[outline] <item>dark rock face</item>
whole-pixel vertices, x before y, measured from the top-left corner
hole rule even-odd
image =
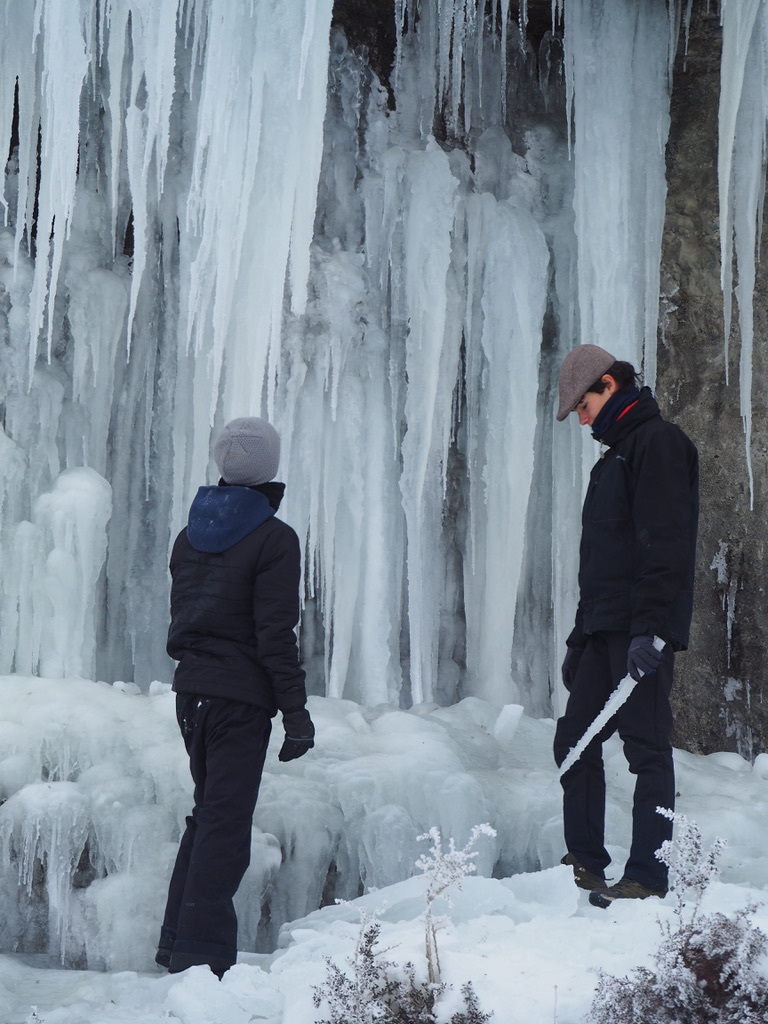
[[[394,0],[334,0],[333,13],[333,25],[343,28],[351,49],[360,50],[364,48],[369,64],[382,83],[387,85],[395,57],[396,32]]]
[[[690,651],[678,657],[675,695],[676,743],[693,751],[733,750],[752,758],[768,747],[768,710],[763,699],[763,669],[768,632],[764,579],[765,569],[766,429],[765,356],[767,277],[759,267],[755,303],[755,344],[751,459],[753,479],[752,496],[740,406],[739,368],[740,340],[736,322],[731,328],[727,385],[721,286],[717,163],[721,33],[718,15],[699,7],[692,18],[687,58],[683,57],[682,39],[674,75],[667,163],[668,197],[661,272],[662,307],[668,314],[660,332],[658,394],[665,413],[682,426],[699,447],[701,466],[701,509],[696,604]]]
[[[721,33],[718,13],[702,4],[694,6],[686,55],[684,38],[680,40],[673,82],[667,164],[668,196],[660,278],[661,296],[657,390],[663,413],[682,427],[696,443],[701,457],[701,510],[696,602],[690,650],[678,656],[674,703],[676,718],[675,744],[698,753],[732,749],[751,759],[768,747],[768,701],[763,700],[763,668],[768,647],[768,602],[763,581],[768,554],[763,511],[768,493],[768,390],[764,388],[768,364],[768,274],[758,266],[755,302],[755,352],[753,362],[751,485],[740,406],[739,371],[740,346],[735,299],[728,355],[728,385],[723,334],[717,168]],[[343,28],[352,47],[364,46],[373,69],[384,82],[393,64],[395,39],[394,0],[335,0],[334,21]],[[535,51],[552,24],[551,0],[529,0],[527,37]]]

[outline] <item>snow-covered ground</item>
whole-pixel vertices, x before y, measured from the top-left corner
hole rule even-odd
[[[346,701],[313,698],[312,713],[318,727],[318,747],[300,761],[279,765],[274,737],[255,820],[253,861],[240,896],[242,954],[221,983],[203,967],[170,977],[151,964],[176,835],[191,794],[183,750],[175,725],[172,694],[159,684],[148,697],[119,684],[4,676],[0,681],[0,840],[2,844],[2,949],[20,948],[42,934],[51,953],[46,957],[10,952],[0,958],[0,1020],[5,1024],[74,1024],[182,1022],[186,1024],[310,1024],[327,1016],[327,1008],[313,1006],[313,988],[324,981],[327,956],[343,969],[356,944],[363,910],[382,921],[380,947],[389,961],[413,963],[418,976],[424,976],[424,879],[413,866],[428,847],[416,837],[434,825],[462,846],[474,825],[489,821],[498,833],[476,842],[478,875],[466,878],[452,905],[438,900],[438,943],[444,981],[451,987],[440,1006],[443,1020],[460,1007],[460,986],[471,980],[482,1006],[500,1024],[575,1024],[587,1016],[597,981],[596,968],[621,976],[650,961],[665,922],[673,919],[674,899],[619,904],[608,911],[592,908],[560,862],[559,792],[551,759],[552,721],[529,719],[515,705],[500,709],[473,699],[450,708],[365,709]],[[764,842],[768,803],[768,754],[751,765],[732,753],[703,757],[677,751],[678,810],[699,825],[707,847],[718,835],[728,840],[720,879],[710,886],[705,909],[731,912],[765,897],[768,881]],[[618,877],[628,842],[631,784],[618,741],[607,745],[609,845]],[[275,953],[247,952],[272,941],[258,918],[264,891],[270,890],[274,917],[283,920]],[[354,897],[363,878],[366,895],[307,913],[333,878],[336,896]],[[760,906],[751,919],[768,931],[768,909]],[[89,964],[94,970],[59,969],[60,952],[70,964]],[[41,902],[49,907],[47,923],[35,916]]]

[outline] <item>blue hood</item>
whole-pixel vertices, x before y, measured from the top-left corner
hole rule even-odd
[[[187,536],[192,547],[200,552],[219,553],[228,550],[272,516],[275,511],[264,494],[244,486],[202,486],[191,504],[188,520]]]

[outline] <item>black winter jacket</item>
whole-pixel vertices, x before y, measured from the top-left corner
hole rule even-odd
[[[284,713],[302,709],[306,702],[304,671],[299,666],[295,627],[299,617],[300,547],[295,531],[276,517],[265,493],[245,486],[201,487],[192,504],[187,527],[177,537],[171,554],[171,620],[166,651],[178,662],[172,687],[178,692],[221,697],[263,707],[274,715],[277,709]],[[275,505],[274,490],[282,485],[272,485],[269,493]]]
[[[651,391],[644,387],[637,402],[607,430],[601,441],[610,447],[592,469],[583,509],[579,577],[580,597],[575,627],[567,642],[573,646],[583,646],[589,633],[610,630],[627,632],[631,635],[658,635],[679,650],[687,647],[693,603],[693,586],[698,515],[698,455],[694,445],[678,426],[663,420]]]

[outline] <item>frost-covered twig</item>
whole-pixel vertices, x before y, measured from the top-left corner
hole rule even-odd
[[[719,873],[718,862],[727,845],[727,841],[719,837],[715,838],[708,853],[704,854],[701,832],[697,824],[684,815],[658,806],[657,813],[673,821],[675,826],[675,839],[665,841],[656,853],[656,857],[669,867],[673,890],[703,893]]]
[[[488,823],[473,826],[468,843],[460,850],[456,849],[454,838],[450,838],[448,851],[443,850],[442,837],[435,825],[426,833],[418,837],[418,841],[431,840],[431,849],[416,861],[416,866],[424,875],[427,880],[427,888],[425,894],[425,945],[429,979],[432,984],[440,981],[440,967],[436,936],[436,928],[432,910],[433,902],[441,896],[452,906],[451,889],[460,890],[464,877],[477,870],[473,861],[479,854],[472,849],[481,835],[496,837],[496,832]]]
[[[451,903],[450,888],[460,889],[464,877],[477,869],[472,861],[477,855],[472,849],[480,835],[496,836],[495,830],[485,823],[474,828],[465,847],[458,851],[452,838],[447,851],[443,850],[442,839],[436,827],[418,839],[432,839],[432,848],[415,863],[427,878],[425,921],[428,981],[417,980],[415,967],[410,963],[401,966],[382,957],[390,950],[377,950],[376,945],[381,932],[381,924],[377,919],[380,909],[371,916],[357,906],[362,919],[353,956],[346,960],[352,972],[345,972],[326,957],[327,972],[324,985],[314,987],[313,1000],[316,1007],[326,1004],[330,1015],[317,1024],[437,1024],[437,1002],[449,986],[441,982],[432,905],[440,895]],[[493,1015],[482,1011],[471,983],[467,982],[460,988],[465,1007],[451,1015],[451,1024],[486,1024]]]

